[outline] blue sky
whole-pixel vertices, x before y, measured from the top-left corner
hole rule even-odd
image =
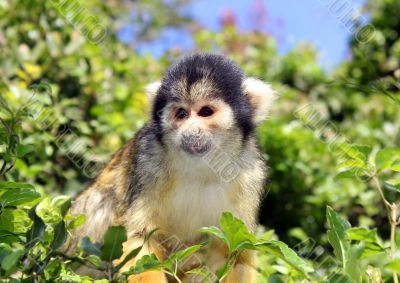
[[[279,52],[284,54],[301,42],[307,41],[312,43],[318,48],[320,61],[327,70],[349,57],[348,42],[350,32],[341,21],[349,11],[359,9],[365,1],[361,0],[265,0],[196,0],[189,8],[189,13],[204,26],[217,32],[220,28],[220,19],[222,14],[228,10],[232,11],[236,17],[239,28],[244,31],[254,28],[254,21],[257,17],[253,11],[264,11],[265,21],[256,26],[266,31],[277,39]],[[166,48],[180,46],[189,50],[192,44],[188,33],[167,30],[160,39],[154,42],[140,46],[140,52],[150,52],[159,56]],[[336,3],[337,6],[325,5],[330,3]]]

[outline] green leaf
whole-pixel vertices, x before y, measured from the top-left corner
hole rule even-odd
[[[364,250],[360,258],[361,259],[367,258],[367,257],[375,255],[386,252],[386,249],[383,247],[378,243],[371,243],[367,242],[365,246]]]
[[[340,217],[333,209],[328,206],[327,209],[327,220],[329,228],[327,234],[329,243],[331,244],[334,249],[334,252],[337,258],[342,262],[343,270],[350,278],[356,282],[361,282],[361,270],[359,264],[359,260],[365,248],[365,243],[360,243],[356,245],[350,245],[350,241],[347,235],[347,231],[351,228],[351,226],[348,221]]]
[[[30,189],[34,190],[34,187],[30,184],[26,183],[10,182],[0,182],[0,189]]]
[[[261,241],[268,241],[272,239],[275,234],[275,230],[269,230],[262,234],[259,239]],[[295,228],[291,230],[294,231],[292,235],[291,233],[291,236],[296,237],[298,237],[298,235],[304,235],[306,238],[306,235],[300,233],[304,233],[299,227],[296,231]],[[304,240],[306,239],[301,239]]]
[[[346,143],[341,143],[338,147],[341,152],[346,156],[349,157],[346,159],[350,160],[349,159],[360,161],[364,164],[367,162],[371,149],[369,146],[359,145],[353,145]]]
[[[1,209],[0,218],[0,230],[3,230],[14,231],[14,218],[13,211],[10,209],[3,208]]]
[[[60,221],[54,228],[54,232],[53,241],[51,245],[51,247],[54,251],[55,250],[59,248],[63,245],[65,241],[67,236],[67,232],[64,221]]]
[[[351,228],[347,230],[347,235],[349,240],[358,241],[363,241],[365,242],[365,246],[361,256],[360,257],[361,259],[384,252],[385,252],[385,249],[383,248],[379,242],[377,231],[376,229],[370,230],[365,228],[361,228],[357,227],[358,228]]]
[[[20,234],[14,233],[10,231],[4,230],[0,230],[0,242],[5,243],[22,242],[22,240],[20,236]]]
[[[370,146],[364,145],[353,145],[353,149],[354,148],[357,150],[358,154],[361,153],[362,158],[366,163],[368,160],[368,158],[371,153],[372,149]]]
[[[384,181],[384,187],[387,189],[395,191],[400,192],[400,179],[392,179]]]
[[[308,277],[308,273],[314,270],[308,264],[283,242],[275,240],[271,240],[269,241],[255,244],[255,248],[260,251],[265,252],[271,254],[280,258],[286,262],[292,267],[306,277]]]
[[[71,206],[71,197],[67,196],[58,196],[54,198],[53,198],[51,202],[51,205],[59,209],[62,216],[64,218],[68,211]]]
[[[110,262],[115,259],[117,259],[121,257],[123,253],[123,244],[127,239],[127,233],[125,227],[121,226],[110,226],[106,232],[103,238],[103,244],[100,250],[100,259]]]
[[[255,236],[250,233],[244,223],[240,219],[236,218],[229,212],[224,212],[220,220],[220,226],[227,240],[227,244],[230,252],[237,250],[242,244],[247,243],[255,243],[257,240]]]
[[[113,268],[114,272],[116,272],[120,269],[130,260],[138,255],[142,249],[144,244],[147,242],[158,229],[154,229],[147,233],[144,239],[143,245],[138,247],[134,249],[130,252],[125,257],[118,265]]]
[[[73,230],[77,228],[83,224],[84,224],[85,220],[85,215],[83,214],[78,215],[74,220],[73,220],[69,223],[68,228],[69,230]]]
[[[365,162],[361,160],[355,159],[348,159],[340,163],[335,167],[338,169],[344,169],[342,168],[348,169],[345,171],[349,171],[358,172],[364,170],[367,168]]]
[[[346,251],[349,247],[349,245],[346,241],[347,231],[351,226],[348,221],[341,218],[332,208],[328,206],[326,212],[327,216],[327,220],[329,228],[328,233],[327,231],[328,240],[334,249],[334,252],[336,256],[340,261],[344,262],[344,258]]]
[[[181,262],[186,258],[200,250],[203,247],[208,243],[201,243],[203,244],[194,245],[184,249],[178,251],[169,256],[168,258],[163,264],[171,269],[174,263]]]
[[[39,193],[33,190],[21,189],[10,189],[1,195],[1,201],[3,204],[3,206],[15,206],[31,202],[36,199],[40,198],[41,196]]]
[[[356,282],[362,282],[362,278],[360,264],[359,266],[361,255],[362,255],[365,248],[365,244],[364,243],[360,243],[356,245],[351,245],[347,251],[346,250],[346,255],[344,259],[343,268],[347,275],[351,278]]]
[[[36,241],[40,241],[43,240],[46,227],[45,223],[43,221],[36,213],[35,207],[34,207],[30,209],[28,214],[29,216],[33,222],[32,226],[27,232],[27,245],[26,243],[27,248],[31,248],[35,245]]]
[[[6,230],[11,231],[15,233],[25,234],[27,230],[28,230],[31,223],[31,221],[28,215],[27,211],[26,211],[22,209],[15,209],[11,207],[9,208],[2,208],[0,216],[0,230]]]
[[[33,145],[24,145],[20,144],[16,147],[16,151],[17,155],[19,158],[23,157],[29,153],[33,152],[35,148]]]
[[[400,172],[400,163],[399,161],[395,161],[390,167],[391,170],[396,172]]]
[[[87,237],[82,238],[79,243],[79,248],[83,250],[85,252],[90,255],[94,255],[99,256],[100,254],[101,243],[93,243],[90,239],[90,238],[86,236]]]
[[[378,171],[379,172],[385,169],[389,169],[395,161],[399,161],[400,159],[400,148],[386,148],[381,150],[376,154],[375,161],[375,165]]]
[[[59,223],[62,219],[62,216],[59,208],[54,207],[52,204],[51,198],[49,197],[45,197],[37,206],[36,211],[38,216],[42,218],[45,223],[51,224],[55,224]]]
[[[343,171],[337,174],[334,178],[334,180],[338,180],[348,178],[352,178],[357,177],[356,172],[355,172],[352,170],[345,170],[347,171]]]
[[[350,228],[346,230],[347,234],[349,240],[353,240],[371,242],[377,242],[378,238],[377,231],[376,229],[370,230],[366,228],[356,227],[354,228]]]
[[[24,251],[22,250],[17,250],[15,251],[14,251],[5,256],[1,262],[1,268],[8,274],[13,271],[13,270],[16,266],[20,258],[24,253]]]
[[[136,274],[141,273],[145,271],[152,270],[156,270],[162,268],[162,265],[154,254],[149,254],[151,255],[145,255],[137,261],[135,266],[131,267],[129,271],[128,272],[124,272],[124,274],[130,275],[131,274]]]
[[[371,148],[367,146],[357,145],[353,145],[345,143],[341,143],[338,147],[340,153],[343,157],[344,161],[337,165],[337,169],[344,169],[344,171],[349,173],[340,173],[335,179],[347,178],[352,177],[358,177],[368,175],[368,157],[371,151]]]
[[[212,235],[220,239],[226,243],[228,242],[228,240],[225,234],[219,228],[212,226],[208,227],[203,227],[197,230],[198,231],[202,233],[203,233],[207,234]]]
[[[51,282],[52,280],[50,279],[57,278],[60,274],[62,267],[63,269],[62,265],[61,261],[60,261],[56,259],[55,260],[51,260],[47,265],[44,271],[44,276],[46,280]]]
[[[390,261],[384,266],[385,268],[395,272],[400,272],[400,259],[394,259]]]

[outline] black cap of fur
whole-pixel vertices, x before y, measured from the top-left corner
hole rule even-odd
[[[187,90],[197,81],[203,78],[205,73],[207,73],[207,79],[212,81],[217,90],[211,96],[216,96],[222,99],[231,106],[238,126],[241,130],[245,140],[254,131],[255,126],[251,121],[253,110],[249,102],[248,97],[243,94],[242,83],[244,79],[244,75],[241,69],[232,61],[220,55],[210,54],[194,54],[183,58],[170,68],[167,71],[162,81],[162,85],[158,91],[153,108],[153,121],[158,125],[160,121],[160,114],[169,101],[179,99],[176,94],[172,93],[170,87],[177,80],[185,78],[187,83]]]

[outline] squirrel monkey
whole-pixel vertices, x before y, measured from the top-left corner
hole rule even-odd
[[[255,78],[246,77],[236,64],[222,56],[209,54],[195,54],[183,58],[168,69],[162,81],[150,84],[146,89],[150,98],[152,110],[151,119],[112,159],[94,181],[77,198],[71,210],[72,214],[86,214],[86,223],[75,232],[71,240],[72,246],[76,246],[79,239],[87,235],[96,241],[100,240],[110,225],[124,225],[128,232],[128,240],[124,247],[124,254],[143,244],[144,236],[154,229],[158,229],[146,244],[138,256],[126,264],[123,270],[128,270],[142,255],[153,253],[161,260],[167,258],[177,244],[191,245],[204,241],[204,234],[195,231],[203,226],[217,226],[222,212],[228,211],[243,221],[252,232],[256,228],[258,211],[266,175],[266,166],[255,137],[255,129],[266,117],[276,95],[269,85]],[[197,282],[196,278],[185,275],[185,271],[201,266],[207,268],[212,273],[222,267],[226,259],[228,247],[214,238],[211,243],[197,253],[194,260],[189,260],[179,267],[183,282]],[[255,282],[254,253],[249,251],[241,254],[233,270],[223,282]],[[160,271],[151,271],[129,277],[129,282],[166,282],[173,280]]]

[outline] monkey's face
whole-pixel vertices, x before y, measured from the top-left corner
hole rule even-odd
[[[190,155],[196,156],[200,156],[208,152],[213,149],[223,147],[228,141],[232,144],[235,140],[235,132],[237,135],[240,131],[235,131],[235,124],[232,110],[226,102],[216,98],[207,98],[192,102],[178,101],[169,103],[165,108],[162,115],[162,124],[164,140],[171,148],[180,150]],[[240,138],[236,136],[236,141],[240,142]]]
[[[186,57],[168,70],[161,82],[153,83],[147,87],[147,92],[150,96],[153,110],[152,119],[160,142],[177,152],[196,157],[201,156],[212,150],[218,149],[227,154],[240,154],[240,147],[245,145],[254,132],[255,127],[266,118],[267,113],[275,94],[269,86],[261,81],[251,78],[246,78],[240,68],[235,64],[222,56],[207,54],[199,54]]]

